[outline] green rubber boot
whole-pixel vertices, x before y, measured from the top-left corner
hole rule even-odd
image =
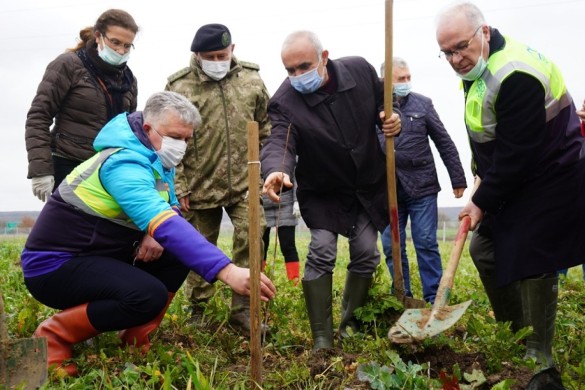
[[[364,277],[348,271],[346,276],[346,280],[343,297],[341,319],[339,327],[339,335],[342,339],[348,337],[347,329],[348,325],[356,333],[360,327],[359,321],[355,318],[353,314],[356,309],[363,306],[366,303],[369,289],[372,283],[372,277]]]
[[[316,279],[308,281],[304,280],[302,282],[303,290],[313,338],[313,351],[320,349],[333,347],[333,329],[332,306],[332,275],[326,275]]]

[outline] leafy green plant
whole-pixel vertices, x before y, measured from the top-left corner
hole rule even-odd
[[[389,350],[386,354],[391,363],[391,368],[385,365],[381,366],[376,362],[372,362],[364,364],[358,367],[357,375],[360,380],[365,382],[369,382],[372,389],[377,389],[381,390],[390,389],[410,389],[414,390],[423,389],[429,389],[433,381],[421,374],[425,370],[428,368],[425,364],[414,364],[411,362],[404,363],[397,353]]]
[[[446,377],[455,378],[460,389],[493,388],[498,390],[515,389],[519,384],[517,379],[501,376],[502,362],[530,367],[530,362],[521,361],[525,351],[522,341],[528,334],[529,328],[514,334],[506,324],[497,324],[489,314],[489,303],[468,254],[465,250],[456,275],[451,301],[456,302],[472,299],[473,303],[454,327],[436,336],[408,346],[393,345],[387,337],[387,331],[404,309],[399,301],[390,294],[390,278],[383,260],[375,274],[367,305],[356,311],[355,315],[364,325],[359,332],[353,333],[320,361],[316,361],[312,349],[312,338],[301,285],[294,286],[287,280],[281,253],[271,263],[271,276],[278,290],[277,299],[264,306],[267,321],[273,331],[271,337],[264,342],[262,350],[263,378],[262,389],[323,389],[362,388],[441,389],[445,384],[440,382],[439,374],[442,369]],[[121,346],[116,332],[104,333],[86,343],[75,345],[74,358],[81,376],[73,378],[53,378],[42,389],[247,389],[251,387],[249,341],[234,332],[227,323],[231,291],[217,283],[216,293],[207,307],[203,324],[193,324],[190,320],[190,304],[180,289],[158,330],[152,334],[152,349],[145,355]],[[576,270],[572,270],[559,288],[559,306],[556,325],[554,355],[566,388],[572,390],[585,388],[585,339],[582,332],[585,327],[582,304],[585,299],[585,284]],[[38,323],[55,312],[31,297],[23,283],[19,260],[24,240],[0,241],[0,283],[4,296],[9,338],[31,337]],[[454,353],[480,353],[486,358],[475,372],[458,365],[437,368],[439,362],[431,362],[427,359],[410,359],[409,355],[439,348],[448,347]],[[348,257],[347,240],[339,239],[338,258],[333,280],[334,328],[338,325]],[[414,250],[409,240],[407,250],[411,263],[412,290],[416,298],[421,296],[421,290]],[[305,232],[296,235],[300,259],[305,259],[309,237]],[[219,246],[229,253],[231,236],[222,233]],[[441,258],[448,259],[451,243],[440,243]]]

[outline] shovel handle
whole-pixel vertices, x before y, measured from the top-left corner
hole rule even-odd
[[[403,301],[405,297],[405,290],[404,279],[402,270],[401,249],[400,237],[398,219],[398,204],[396,188],[395,161],[395,152],[394,137],[385,138],[387,191],[389,206],[390,231],[392,247],[393,273],[393,287],[396,294]],[[393,111],[392,78],[393,66],[393,0],[386,0],[385,5],[385,19],[386,23],[385,46],[384,87],[384,111],[387,116],[391,115]]]
[[[465,216],[461,221],[459,227],[452,251],[446,268],[441,279],[433,307],[433,311],[444,306],[448,303],[452,286],[453,286],[455,273],[458,266],[468,233],[471,221],[470,216]]]

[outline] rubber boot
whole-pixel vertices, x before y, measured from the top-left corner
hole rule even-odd
[[[496,281],[494,277],[483,276],[479,275],[495,315],[496,321],[503,322],[511,322],[511,331],[516,332],[524,327],[523,313],[522,308],[522,299],[520,289],[520,282],[515,282],[504,287],[500,288],[496,287]]]
[[[190,322],[195,325],[198,326],[203,324],[204,314],[208,300],[206,299],[201,299],[199,300],[193,300],[191,303],[191,313]]]
[[[293,282],[294,285],[297,286],[299,281],[299,262],[297,261],[291,261],[289,262],[285,262],[285,264],[287,275],[288,280]]]
[[[313,340],[313,351],[325,348],[333,348],[333,329],[332,306],[332,275],[326,275],[316,279],[308,281],[304,280],[302,282],[303,289],[306,306],[310,322]]]
[[[558,287],[558,276],[553,276],[540,279],[526,279],[521,281],[521,292],[524,321],[527,326],[533,326],[533,333],[526,340],[526,345],[527,349],[524,359],[535,358],[538,365],[543,370],[554,366],[552,355],[552,347],[557,307]]]
[[[100,333],[91,324],[87,315],[87,303],[57,313],[40,324],[33,335],[33,337],[45,337],[47,340],[47,349],[48,367],[54,366],[59,376],[77,376],[77,366],[73,363],[63,363],[72,357],[72,345],[82,342],[95,336]]]
[[[365,304],[368,296],[368,292],[372,282],[372,277],[363,277],[349,271],[347,271],[346,280],[343,297],[341,319],[339,327],[339,335],[341,338],[345,338],[349,336],[346,329],[349,325],[355,333],[359,330],[360,325],[358,320],[354,316],[354,311]]]
[[[250,336],[250,300],[249,296],[244,296],[232,291],[232,303],[229,321],[230,325],[243,336],[249,338]],[[268,335],[270,331],[269,327],[262,323],[261,328],[262,335]]]
[[[142,353],[147,353],[151,346],[149,335],[160,326],[166,312],[176,293],[169,292],[167,302],[166,304],[159,314],[153,319],[145,324],[120,331],[119,336],[124,345],[133,346],[139,348]]]

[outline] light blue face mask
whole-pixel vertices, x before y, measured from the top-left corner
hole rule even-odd
[[[319,65],[322,63],[320,59],[316,68],[303,74],[296,76],[289,76],[289,79],[293,88],[299,92],[303,94],[307,94],[315,92],[322,85],[324,77],[320,76],[318,72]]]
[[[400,97],[404,97],[408,95],[411,92],[412,86],[410,82],[406,82],[408,83],[397,83],[393,84],[393,92],[396,96]]]
[[[474,81],[481,77],[481,76],[487,67],[488,63],[483,57],[483,51],[484,39],[482,33],[482,42],[481,49],[478,60],[473,68],[468,72],[464,74],[457,73],[458,76],[464,80],[470,81]]]
[[[99,44],[97,49],[99,57],[104,61],[109,64],[114,65],[120,65],[128,61],[130,55],[130,51],[128,51],[123,55],[114,50],[107,45],[105,43],[102,36],[102,49],[100,49]]]

